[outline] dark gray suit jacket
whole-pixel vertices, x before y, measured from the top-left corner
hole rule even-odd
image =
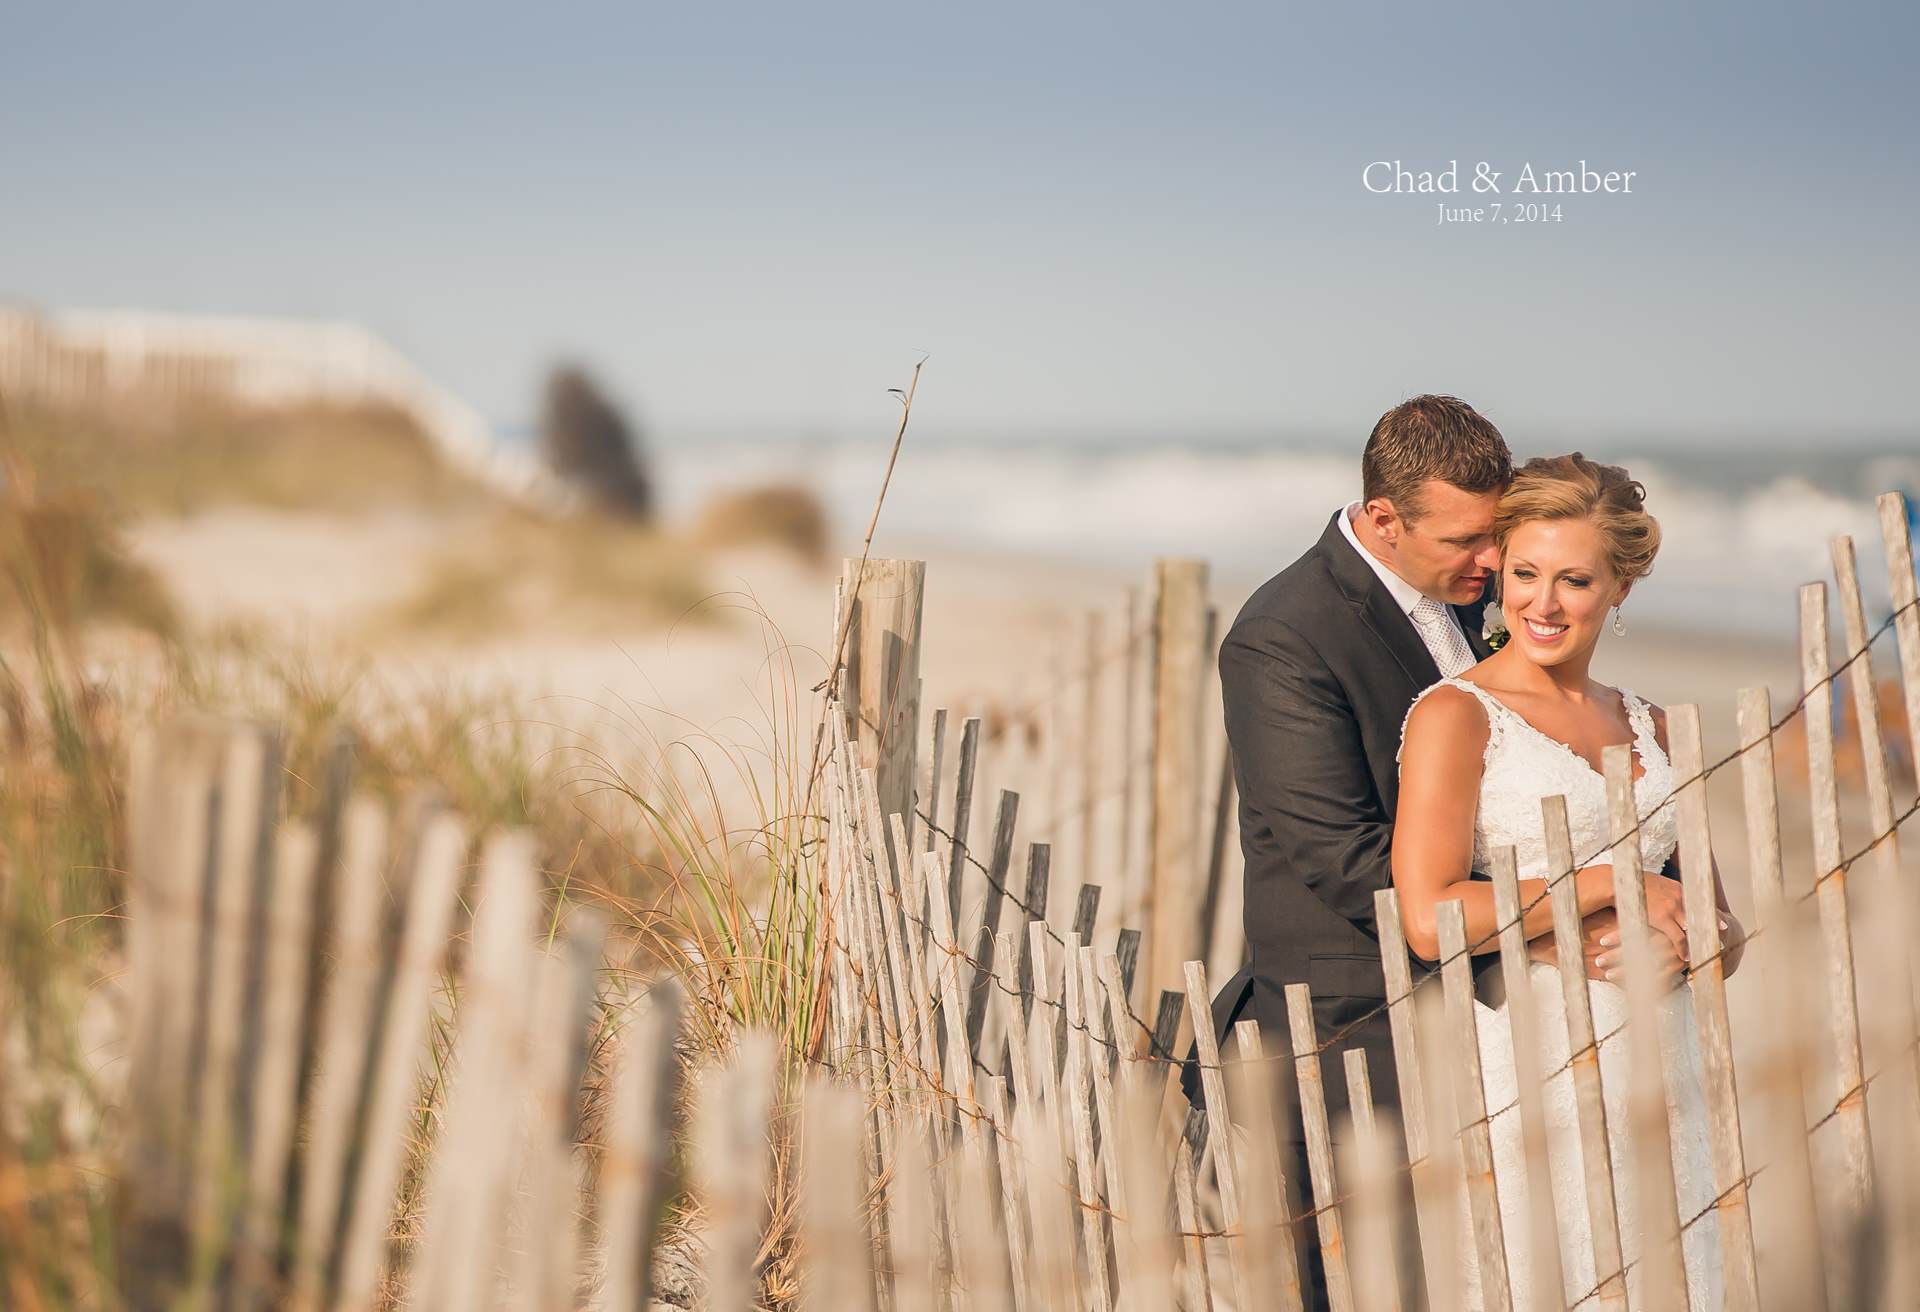
[[[1410,619],[1340,530],[1337,513],[1313,548],[1251,595],[1224,639],[1219,658],[1225,717],[1239,799],[1239,828],[1245,860],[1244,921],[1250,960],[1221,990],[1212,1006],[1216,1035],[1228,1056],[1232,1026],[1244,1018],[1259,1021],[1267,1053],[1290,1050],[1283,987],[1301,981],[1311,987],[1320,1042],[1351,1024],[1357,1027],[1323,1056],[1323,1081],[1331,1111],[1346,1107],[1342,1047],[1365,1048],[1376,1103],[1394,1108],[1400,1099],[1385,1011],[1369,1017],[1386,999],[1372,895],[1392,885],[1390,864],[1401,730],[1413,700],[1441,674]],[[1477,659],[1488,656],[1477,603],[1454,608]],[[1199,1102],[1198,1066],[1191,1051],[1182,1077],[1190,1099]],[[1480,973],[1496,967],[1498,954],[1486,954],[1474,963]]]

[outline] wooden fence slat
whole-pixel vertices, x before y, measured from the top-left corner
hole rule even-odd
[[[1657,973],[1647,914],[1638,817],[1633,788],[1633,748],[1629,745],[1609,745],[1602,754],[1608,801],[1615,906],[1618,912],[1628,1007],[1626,1031],[1630,1078],[1628,1098],[1632,1147],[1631,1195],[1639,1245],[1636,1276],[1628,1283],[1637,1293],[1636,1304],[1655,1312],[1686,1307],[1686,1283],[1674,1178],[1658,1014],[1667,984]]]
[[[1303,983],[1286,985],[1284,991],[1300,1112],[1303,1120],[1311,1194],[1316,1215],[1314,1219],[1331,1312],[1346,1312],[1355,1307],[1343,1216],[1338,1202],[1339,1194],[1310,987]]]
[[[948,866],[945,882],[929,877],[929,889],[945,888],[950,922],[957,925],[961,920],[963,884],[966,859],[969,854],[968,843],[981,721],[978,717],[969,717],[964,721],[959,752],[954,814],[948,842]]]
[[[1029,1059],[1030,1048],[1024,1019],[1021,1015],[1021,996],[1009,990],[995,989],[995,1004],[1002,1010],[1004,1028],[1008,1037],[1007,1076],[1011,1081],[1014,1100],[1017,1105],[1030,1105],[1037,1094],[1032,1078]],[[1008,961],[1016,958],[1014,931],[1001,932],[1001,956]],[[1004,1120],[996,1117],[996,1123],[1005,1128]]]
[[[959,1154],[957,1191],[960,1203],[960,1219],[957,1226],[956,1265],[964,1294],[955,1300],[981,1312],[1012,1312],[1013,1303],[1006,1238],[992,1199],[993,1158],[987,1135],[969,1141]]]
[[[1227,1065],[1226,1078],[1231,1104],[1241,1116],[1232,1148],[1242,1157],[1243,1221],[1239,1243],[1247,1287],[1257,1291],[1274,1290],[1273,1303],[1284,1312],[1300,1312],[1302,1305],[1300,1267],[1304,1241],[1297,1206],[1299,1200],[1283,1157],[1280,1127],[1288,1118],[1282,1107],[1281,1059],[1269,1062],[1264,1054],[1258,1024],[1250,1019],[1235,1023],[1233,1034],[1238,1058]]]
[[[244,1142],[246,1099],[251,1087],[240,1067],[246,997],[246,962],[252,909],[262,867],[271,857],[271,836],[278,803],[279,736],[258,724],[237,722],[229,726],[220,767],[218,822],[207,872],[206,975],[200,993],[204,1030],[193,1110],[198,1138],[192,1214],[212,1224],[246,1210]]]
[[[1430,1098],[1423,1072],[1409,955],[1395,889],[1376,890],[1374,899],[1403,1129],[1414,1194],[1418,1241],[1430,1301],[1437,1307],[1457,1306],[1461,1297],[1457,1284],[1458,1258],[1464,1239],[1458,1232],[1458,1217],[1452,1185],[1435,1154],[1435,1126],[1429,1125]]]
[[[1482,1306],[1492,1312],[1512,1307],[1497,1183],[1494,1174],[1491,1141],[1479,1054],[1472,967],[1468,954],[1462,903],[1448,899],[1435,905],[1448,1036],[1454,1057],[1454,1093],[1474,1245],[1478,1258]]]
[[[1100,957],[1098,967],[1099,980],[1104,993],[1104,1003],[1112,1045],[1113,1068],[1119,1071],[1123,1080],[1132,1080],[1139,1053],[1140,1035],[1128,1005],[1127,989],[1123,979],[1123,968],[1117,954],[1109,953]]]
[[[1083,883],[1078,887],[1070,935],[1083,945],[1091,942],[1097,918],[1103,888],[1098,884]],[[1064,1073],[1066,1057],[1066,1033],[1063,1029],[1059,1034],[1055,1060],[1056,1068]]]
[[[856,823],[853,817],[864,804],[859,796],[861,781],[849,771],[845,778],[850,790],[839,795],[839,819],[856,838],[847,851],[846,877],[849,885],[853,926],[858,939],[865,1005],[879,1041],[871,1067],[875,1082],[873,1093],[878,1149],[877,1174],[884,1175],[891,1148],[891,1110],[896,1092],[905,1086],[905,1020],[896,1007],[896,995],[882,926],[886,916],[884,889],[887,881],[884,839],[875,830]]]
[[[937,1231],[928,1141],[917,1125],[906,1124],[897,1140],[893,1182],[887,1193],[891,1295],[895,1312],[935,1312],[938,1305],[933,1239]]]
[[[339,1312],[356,1312],[371,1305],[385,1264],[386,1244],[408,1138],[403,1129],[413,1111],[421,1079],[421,1059],[436,966],[447,946],[447,933],[467,845],[466,827],[450,814],[437,814],[426,824],[415,874],[409,888],[385,1023],[381,1029],[362,1141],[369,1146],[352,1186],[351,1201],[342,1229],[340,1276],[329,1306]]]
[[[1211,1018],[1211,996],[1203,963],[1196,960],[1184,963],[1187,1004],[1194,1031],[1209,1137],[1217,1147],[1212,1156],[1223,1226],[1230,1232],[1227,1241],[1235,1307],[1249,1307],[1251,1295],[1242,1190],[1238,1174],[1224,1069]]]
[[[974,968],[967,1022],[969,1054],[977,1059],[988,1011],[987,1002],[995,979],[995,943],[1010,866],[1013,841],[1019,806],[1019,794],[1004,789],[1000,791],[982,920],[977,935],[974,955],[978,964]]]
[[[1207,567],[1203,560],[1156,560],[1152,673],[1152,756],[1148,851],[1151,871],[1140,917],[1145,932],[1146,986],[1154,987],[1179,976],[1183,962],[1196,956],[1202,945],[1194,941],[1193,911],[1201,902],[1199,854],[1201,849],[1199,798],[1202,688],[1206,663]]]
[[[756,1258],[766,1223],[767,1186],[771,1176],[770,1116],[781,1057],[773,1037],[759,1030],[741,1033],[726,1070],[708,1081],[697,1116],[693,1157],[696,1186],[707,1212],[707,1306],[714,1312],[752,1312],[759,1282]]]
[[[1565,796],[1551,795],[1540,801],[1549,873],[1549,895],[1568,1043],[1570,1075],[1574,1092],[1576,1124],[1583,1171],[1589,1236],[1592,1244],[1599,1305],[1603,1312],[1625,1312],[1627,1305],[1623,1248],[1620,1234],[1607,1114],[1583,948],[1583,929],[1574,880],[1575,864]]]
[[[613,1065],[612,1098],[605,1151],[600,1171],[598,1221],[605,1248],[604,1312],[647,1312],[651,1303],[652,1265],[657,1219],[668,1187],[673,1116],[679,1071],[675,1050],[687,999],[679,981],[668,975],[650,984],[640,1009],[621,1032]],[[841,1160],[841,1169],[859,1156],[851,1149]]]
[[[1424,1243],[1423,1260],[1430,1283],[1429,1304],[1435,1308],[1475,1306],[1468,1297],[1478,1265],[1467,1196],[1467,1184],[1462,1147],[1462,1112],[1455,1094],[1455,1080],[1450,1076],[1455,1050],[1449,1031],[1443,976],[1435,974],[1424,988],[1415,990],[1412,1022],[1424,1071],[1438,1073],[1436,1077],[1422,1080],[1426,1101],[1423,1111],[1432,1136],[1429,1155],[1436,1189],[1431,1203],[1438,1216],[1441,1234],[1451,1237],[1446,1246]]]
[[[206,877],[212,843],[211,825],[223,728],[207,717],[182,717],[164,725],[147,744],[136,775],[137,791],[151,800],[132,802],[136,824],[130,858],[129,917],[144,930],[129,945],[131,1011],[130,1086],[142,1091],[131,1107],[127,1165],[128,1225],[127,1260],[147,1275],[147,1288],[132,1292],[136,1308],[163,1306],[174,1295],[195,1231],[191,1209],[191,1089]]]
[[[1829,677],[1829,637],[1825,584],[1813,583],[1802,586],[1800,659],[1803,689],[1811,691],[1802,708],[1809,768],[1817,905],[1825,954],[1827,1019],[1832,1039],[1835,1083],[1834,1118],[1840,1142],[1841,1168],[1826,1174],[1835,1205],[1842,1210],[1844,1228],[1867,1214],[1873,1191],[1873,1167],[1848,904],[1848,872],[1843,866],[1832,721],[1833,697]],[[1836,1263],[1830,1270],[1845,1286],[1855,1274]],[[1839,1301],[1850,1306],[1855,1299],[1843,1290]]]
[[[961,964],[952,921],[948,913],[948,901],[936,887],[942,873],[937,854],[922,854],[922,874],[929,887],[928,904],[933,925],[937,977],[946,1033],[943,1070],[946,1088],[962,1105],[963,1125],[970,1127],[975,1123],[973,1068],[968,1054],[965,1003],[961,982]]]
[[[936,831],[939,827],[942,772],[947,733],[948,713],[947,708],[939,708],[934,711],[932,731],[932,747],[926,779],[927,824],[920,850],[933,850]],[[909,860],[911,855],[902,855],[901,861]],[[910,849],[896,849],[903,853],[910,853]]]
[[[1917,587],[1911,539],[1908,530],[1908,508],[1905,496],[1892,492],[1881,495],[1877,501],[1887,568],[1907,726],[1910,763],[1920,777],[1920,591]]]
[[[317,870],[319,839],[307,825],[290,821],[280,826],[273,854],[259,1009],[261,1035],[252,1073],[251,1122],[247,1155],[247,1190],[250,1203],[236,1292],[243,1297],[273,1291],[277,1274],[287,1174],[295,1143],[300,1047],[299,1019],[303,1011],[313,933],[310,894]]]
[[[1227,937],[1243,940],[1244,930],[1235,935],[1230,924],[1223,925],[1222,916],[1234,918],[1235,900],[1226,887],[1229,843],[1237,841],[1236,809],[1237,789],[1233,771],[1231,743],[1223,732],[1218,747],[1218,767],[1215,772],[1201,897],[1195,920],[1196,941],[1212,972],[1230,972],[1238,966],[1239,950],[1224,952],[1216,940],[1222,928],[1229,931]],[[1217,676],[1212,685],[1217,688]]]
[[[1174,1164],[1174,1189],[1177,1221],[1181,1243],[1181,1284],[1187,1312],[1213,1312],[1212,1282],[1198,1204],[1194,1155],[1183,1141],[1176,1149]]]
[[[1184,1156],[1183,1148],[1165,1143],[1159,1133],[1159,1090],[1147,1081],[1128,1079],[1120,1090],[1118,1155],[1121,1159],[1124,1192],[1116,1203],[1120,1211],[1118,1245],[1127,1255],[1124,1267],[1130,1274],[1122,1291],[1124,1305],[1130,1308],[1177,1308],[1174,1279],[1179,1249],[1168,1225],[1166,1173],[1169,1155]]]
[[[883,965],[883,979],[876,982],[885,990],[897,1039],[894,1052],[896,1089],[911,1085],[910,1058],[919,1048],[919,1034],[922,1018],[917,1014],[907,973],[901,918],[901,871],[892,853],[908,852],[905,817],[895,815],[894,839],[891,843],[879,809],[877,776],[870,770],[862,770],[850,776],[857,809],[846,818],[861,837],[855,848],[866,856],[872,921],[879,934],[874,950]]]
[[[1681,781],[1676,806],[1684,901],[1688,931],[1692,1005],[1701,1048],[1703,1081],[1712,1151],[1727,1299],[1734,1308],[1758,1309],[1760,1296],[1726,989],[1705,780],[1705,758],[1698,706],[1678,703],[1667,710],[1668,730],[1674,774]]]
[[[1049,1309],[1085,1306],[1078,1294],[1074,1229],[1078,1219],[1075,1188],[1070,1177],[1072,1166],[1061,1148],[1060,1135],[1036,1107],[1016,1106],[1012,1112],[1012,1126],[1024,1177],[1033,1237],[1030,1268],[1038,1308]],[[1044,1008],[1036,1008],[1036,1025]]]
[[[1139,589],[1131,584],[1126,591],[1125,628],[1121,690],[1120,741],[1117,757],[1120,776],[1115,871],[1118,882],[1119,914],[1124,921],[1141,917],[1144,872],[1136,858],[1134,840],[1138,767],[1141,758],[1138,741],[1138,712],[1142,638],[1139,615]]]
[[[1119,963],[1123,994],[1130,997],[1137,970],[1142,933],[1136,928],[1122,928],[1117,931],[1114,953]]]
[[[1355,1306],[1361,1312],[1401,1312],[1406,1284],[1401,1275],[1404,1227],[1395,1150],[1388,1128],[1376,1117],[1365,1048],[1352,1047],[1342,1053],[1351,1125],[1350,1143],[1341,1146],[1341,1178],[1351,1182],[1353,1196],[1347,1208],[1352,1219],[1351,1265]]]
[[[1766,1066],[1756,1086],[1762,1104],[1761,1130],[1770,1172],[1777,1174],[1772,1192],[1783,1214],[1769,1232],[1769,1285],[1780,1289],[1781,1306],[1819,1310],[1827,1307],[1813,1165],[1806,1133],[1806,1097],[1801,1058],[1810,1035],[1803,1021],[1805,983],[1802,965],[1812,963],[1802,944],[1802,925],[1785,892],[1769,691],[1763,686],[1739,691],[1737,717],[1750,883],[1756,918],[1756,947],[1771,1024]]]
[[[608,927],[606,917],[588,906],[568,907],[555,950],[541,960],[541,987],[531,1048],[535,1056],[527,1151],[520,1205],[526,1235],[512,1287],[528,1312],[574,1305],[581,1247],[580,1225],[582,1182],[575,1152],[581,1113],[582,1086],[588,1063],[588,1048]]]
[[[1072,1130],[1076,1179],[1087,1274],[1093,1306],[1100,1312],[1111,1312],[1114,1304],[1108,1273],[1109,1252],[1103,1213],[1104,1173],[1096,1153],[1093,1122],[1089,1107],[1091,1094],[1087,1035],[1083,1002],[1083,977],[1078,934],[1069,933],[1064,954],[1063,992],[1068,1053],[1063,1092]]]
[[[1053,1057],[1064,1021],[1064,1010],[1054,991],[1048,928],[1043,922],[1033,922],[1027,927],[1033,965],[1035,1000],[1028,1026],[1029,1058],[1029,1076],[1039,1095],[1037,1100],[1054,1139],[1054,1147],[1068,1162],[1072,1159],[1071,1118],[1065,1114],[1061,1087],[1064,1077],[1054,1064]]]
[[[1020,909],[1024,928],[1037,923],[1045,924],[1049,897],[1051,848],[1047,843],[1030,843],[1024,900]],[[1022,932],[1017,986],[1022,996],[1023,1019],[1030,1019],[1033,1005],[1033,963],[1029,934]]]
[[[317,1075],[309,1103],[308,1146],[303,1161],[294,1284],[303,1297],[318,1302],[336,1258],[342,1196],[349,1184],[344,1175],[355,1121],[366,1099],[371,1070],[370,1036],[376,1033],[378,990],[387,960],[383,940],[389,821],[385,807],[371,796],[355,796],[344,810],[335,930],[337,957],[325,1006]]]
[[[848,1165],[859,1161],[864,1111],[859,1096],[849,1088],[819,1077],[808,1079],[801,1099],[801,1167],[805,1204],[797,1209],[798,1241],[804,1257],[802,1307],[820,1312],[874,1312],[874,1282],[871,1247],[865,1220],[865,1173]]]
[[[512,1149],[511,1116],[526,1079],[518,1051],[528,1027],[525,982],[535,957],[533,944],[538,925],[533,838],[527,831],[498,832],[486,843],[471,942],[460,989],[455,1072],[445,1095],[441,1127],[428,1164],[423,1235],[410,1284],[413,1304],[429,1312],[458,1312],[491,1300],[492,1266],[473,1261],[474,1253],[488,1250],[500,1235]]]
[[[1526,1268],[1512,1279],[1517,1304],[1528,1307],[1565,1308],[1566,1293],[1550,1164],[1548,1131],[1543,1101],[1544,1072],[1541,1061],[1541,1029],[1524,932],[1515,851],[1504,845],[1491,852],[1491,874],[1506,1000],[1504,1008],[1515,1055],[1516,1097],[1526,1169],[1524,1185],[1527,1225]]]
[[[1027,1312],[1033,1305],[1029,1282],[1031,1234],[1025,1160],[1020,1156],[1009,1113],[1006,1077],[992,1075],[983,1084],[986,1108],[991,1130],[988,1137],[995,1154],[1000,1183],[1000,1196],[1013,1303],[1017,1312]],[[1018,1053],[1025,1045],[1017,1042],[1009,1046]]]
[[[1097,809],[1101,794],[1098,778],[1101,759],[1098,730],[1101,720],[1099,696],[1102,684],[1101,615],[1097,609],[1088,609],[1082,613],[1082,635],[1083,669],[1079,743],[1079,769],[1080,779],[1078,817],[1077,867],[1082,882],[1092,882],[1098,869],[1095,845]]]
[[[1119,1208],[1125,1196],[1121,1178],[1121,1158],[1110,1059],[1112,1041],[1108,1033],[1106,996],[1093,947],[1081,947],[1077,953],[1080,985],[1081,1022],[1086,1036],[1085,1053],[1092,1094],[1102,1179],[1106,1190],[1106,1200],[1110,1208]],[[1124,1265],[1120,1267],[1122,1287],[1129,1283]]]
[[[1883,989],[1875,1064],[1892,1087],[1882,1105],[1891,1109],[1878,1126],[1878,1157],[1884,1163],[1908,1163],[1920,1155],[1920,1010],[1915,1006],[1916,966],[1920,966],[1911,931],[1920,923],[1920,898],[1902,872],[1892,784],[1865,607],[1859,583],[1853,538],[1842,535],[1829,540],[1847,648],[1852,658],[1847,674],[1866,785],[1871,848],[1860,891],[1868,910],[1863,919],[1872,956],[1867,969],[1871,978],[1906,979],[1906,986]],[[1884,1177],[1880,1201],[1892,1231],[1884,1243],[1887,1286],[1901,1289],[1896,1305],[1913,1305],[1920,1274],[1916,1272],[1915,1246],[1920,1237],[1920,1180],[1898,1166]]]
[[[934,1013],[928,982],[929,968],[926,956],[928,938],[922,926],[925,920],[924,856],[923,852],[908,860],[901,869],[903,907],[899,910],[906,923],[903,936],[905,955],[904,970],[911,1011],[915,1018],[922,1080],[930,1087],[940,1076],[939,1043],[935,1032]],[[905,835],[902,817],[895,813],[889,818],[898,848],[905,848]]]
[[[921,696],[920,658],[925,572],[924,561],[870,558],[844,560],[839,582],[846,614],[836,608],[836,639],[844,618],[847,642],[838,655],[843,664],[843,703],[856,713],[855,745],[857,764],[876,769],[880,812],[911,817],[915,812],[914,789]]]

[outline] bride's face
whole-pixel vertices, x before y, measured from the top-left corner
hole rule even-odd
[[[1597,642],[1610,609],[1622,596],[1599,532],[1585,519],[1544,519],[1523,523],[1509,535],[1502,567],[1502,607],[1512,641],[1537,665],[1552,665],[1590,651]]]

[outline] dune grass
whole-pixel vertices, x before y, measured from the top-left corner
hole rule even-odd
[[[43,492],[85,490],[102,499],[111,515],[184,514],[231,505],[354,513],[399,505],[444,509],[492,505],[495,495],[441,459],[427,438],[402,414],[386,407],[304,405],[274,409],[240,409],[202,403],[183,408],[75,410],[14,406],[5,414],[0,447],[22,466],[34,471]]]
[[[502,506],[462,521],[428,566],[423,579],[409,594],[374,617],[366,627],[371,639],[425,634],[445,638],[472,638],[492,633],[551,631],[610,633],[684,620],[702,624],[725,623],[724,613],[697,604],[709,594],[702,553],[680,538],[645,523],[617,519],[586,511],[561,517],[521,507]]]

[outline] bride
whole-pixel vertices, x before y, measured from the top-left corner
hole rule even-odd
[[[1498,505],[1494,530],[1501,552],[1500,597],[1510,641],[1485,661],[1423,692],[1404,725],[1392,868],[1411,951],[1437,960],[1436,903],[1462,901],[1468,942],[1492,952],[1497,922],[1491,884],[1475,877],[1498,846],[1515,848],[1531,956],[1542,1071],[1555,1072],[1545,1087],[1552,1186],[1567,1299],[1587,1294],[1597,1281],[1577,1136],[1561,987],[1551,955],[1552,912],[1544,894],[1549,868],[1539,799],[1564,794],[1576,859],[1609,861],[1606,789],[1599,767],[1606,745],[1632,744],[1643,885],[1659,968],[1672,984],[1659,1013],[1678,1206],[1683,1221],[1705,1211],[1683,1235],[1689,1307],[1716,1310],[1722,1303],[1721,1263],[1699,1062],[1686,976],[1686,931],[1680,884],[1660,871],[1672,865],[1677,839],[1664,712],[1633,694],[1595,682],[1589,671],[1595,647],[1636,580],[1648,572],[1660,543],[1659,525],[1643,510],[1644,488],[1622,471],[1576,454],[1528,461]],[[1625,1015],[1612,865],[1593,863],[1573,875],[1578,903],[1589,933],[1588,968],[1624,1254],[1630,1265],[1640,1249],[1629,1174]],[[1509,1110],[1517,1091],[1511,1031],[1505,1014],[1475,1004],[1505,1243],[1515,1306],[1529,1306],[1525,1168],[1517,1113]],[[1715,893],[1729,945],[1741,940],[1715,870]],[[1479,1306],[1477,1262],[1470,1250],[1463,1256],[1469,1306]]]

